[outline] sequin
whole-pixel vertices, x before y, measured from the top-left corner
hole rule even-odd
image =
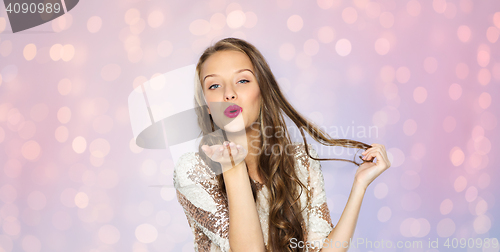
[[[194,247],[196,251],[229,251],[229,215],[227,198],[220,192],[218,182],[214,173],[196,152],[183,154],[176,165],[173,178],[177,191],[178,200],[183,208],[194,235]],[[306,206],[307,210],[302,212],[305,223],[302,223],[306,241],[316,241],[327,237],[333,227],[328,209],[324,192],[324,182],[319,161],[311,159],[305,151],[304,143],[294,143],[297,176],[307,187],[308,191],[300,196],[300,206]],[[257,181],[250,179],[255,185],[257,189],[257,198],[256,203],[266,248],[270,245],[268,239],[269,219],[269,191],[267,187]],[[211,200],[197,201],[198,206],[192,203],[195,198],[204,197],[207,192]],[[317,157],[316,151],[309,144],[308,148],[311,156]],[[194,185],[181,189],[185,192],[190,192],[185,195],[180,192],[182,185]],[[202,195],[198,193],[200,188],[206,192]],[[308,251],[319,251],[319,248],[312,248]],[[311,215],[316,217],[311,219]]]

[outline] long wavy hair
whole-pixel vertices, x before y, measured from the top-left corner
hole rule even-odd
[[[214,162],[206,156],[201,148],[202,145],[222,144],[224,140],[223,133],[217,136],[213,134],[214,131],[223,132],[214,122],[206,107],[204,100],[200,71],[203,64],[209,57],[217,52],[230,50],[242,52],[249,57],[255,71],[255,76],[260,89],[261,97],[260,115],[256,124],[260,125],[260,154],[257,158],[258,172],[270,192],[269,207],[268,251],[283,251],[283,247],[288,251],[303,251],[303,248],[290,248],[289,243],[291,238],[306,241],[306,232],[299,199],[302,191],[306,189],[309,200],[310,193],[306,186],[299,179],[295,171],[295,161],[293,155],[276,155],[276,153],[293,153],[294,149],[286,125],[283,114],[287,116],[296,124],[302,135],[306,152],[309,157],[315,160],[335,160],[351,162],[359,167],[360,163],[355,162],[356,156],[352,160],[332,158],[327,159],[315,158],[310,155],[305,136],[304,130],[314,139],[323,145],[332,146],[340,146],[349,148],[368,149],[370,145],[360,142],[347,139],[334,139],[295,110],[283,94],[271,70],[262,54],[251,44],[244,40],[236,38],[225,38],[208,47],[200,57],[196,67],[197,74],[195,88],[195,106],[202,108],[197,110],[198,122],[204,136],[200,141],[199,150],[199,155],[210,167],[216,173],[222,194],[227,196],[222,172],[219,163]],[[252,182],[252,190],[255,201],[257,190],[256,185]],[[283,137],[275,137],[280,130]]]

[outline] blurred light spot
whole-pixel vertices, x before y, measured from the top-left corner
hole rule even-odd
[[[212,15],[210,19],[210,23],[211,29],[215,30],[219,30],[223,29],[226,24],[226,17],[224,14],[220,13],[216,13]],[[246,27],[247,23],[249,23],[251,22],[250,18],[251,17],[247,16],[247,19],[245,25]],[[248,13],[246,14],[248,15]]]
[[[390,45],[389,41],[385,38],[380,38],[376,40],[375,43],[374,48],[375,46],[375,51],[380,55],[384,55],[388,53],[390,49]]]
[[[456,122],[455,118],[451,116],[447,116],[443,121],[443,128],[445,132],[450,133],[454,130],[456,126]]]
[[[491,221],[489,217],[485,215],[481,215],[477,217],[476,217],[473,223],[474,231],[478,234],[483,234],[487,233],[490,230],[491,226]]]
[[[414,220],[410,228],[412,236],[417,237],[423,237],[427,235],[430,231],[430,223],[424,218],[421,218]]]
[[[408,192],[402,196],[401,203],[402,208],[407,211],[413,211],[419,209],[421,205],[421,198],[417,193],[413,192]]]
[[[403,152],[398,148],[391,148],[387,150],[388,157],[390,162],[391,162],[391,167],[397,167],[401,166],[404,162],[405,160],[405,156]]]
[[[101,71],[101,77],[106,81],[111,81],[115,80],[120,76],[121,72],[121,68],[118,64],[114,64],[112,63],[104,66]]]
[[[490,60],[490,53],[488,51],[484,50],[479,50],[477,54],[477,61],[480,67],[485,67],[489,64]]]
[[[64,124],[68,123],[69,122],[71,118],[71,113],[72,115],[70,108],[69,108],[65,106],[60,108],[57,113],[57,117],[59,121],[60,122]]]
[[[41,249],[41,243],[39,239],[35,236],[31,235],[26,235],[22,240],[22,247],[25,252],[39,252]]]
[[[41,151],[41,147],[40,146],[36,141],[32,140],[30,140],[23,144],[21,152],[22,152],[23,157],[31,161],[37,159],[40,155]]]
[[[258,19],[257,15],[253,12],[249,11],[250,12],[245,12],[246,21],[245,22],[244,27],[247,28],[252,28],[256,26],[258,21]]]
[[[484,132],[485,134],[484,128],[478,125],[477,125],[473,128],[472,133],[472,137],[474,141],[478,141],[482,139],[484,136]]]
[[[70,80],[66,78],[65,78],[61,80],[60,80],[58,84],[58,92],[62,95],[67,95],[71,92],[72,86],[72,84]]]
[[[293,58],[295,55],[295,47],[290,43],[284,43],[286,44],[282,44],[279,49],[279,54],[282,59],[287,61],[293,59]]]
[[[145,29],[146,25],[146,24],[145,20],[141,18],[136,18],[138,19],[133,20],[130,25],[130,32],[135,35],[141,34],[144,29]]]
[[[424,102],[426,100],[427,96],[427,91],[424,87],[420,86],[418,87],[416,87],[413,92],[413,97],[415,101],[415,102],[419,103],[419,104]]]
[[[43,121],[47,116],[49,112],[49,109],[47,105],[43,103],[39,103],[31,108],[30,112],[30,116],[33,121],[38,122]]]
[[[357,10],[352,7],[346,7],[342,12],[342,18],[344,22],[348,24],[352,24],[355,23],[358,17]]]
[[[394,17],[392,13],[388,12],[383,12],[380,16],[379,21],[382,27],[386,28],[388,29],[392,27],[394,23]]]
[[[304,51],[307,55],[312,56],[316,55],[317,54],[319,50],[319,46],[318,42],[314,39],[308,39],[304,44]]]
[[[427,57],[424,61],[424,68],[427,73],[434,73],[437,69],[438,65],[437,60],[433,57]]]
[[[490,177],[487,173],[484,173],[480,175],[478,179],[478,186],[482,189],[484,189],[489,186],[490,182],[491,182],[491,178]]]
[[[335,46],[335,49],[338,55],[339,54],[341,56],[346,56],[350,54],[352,47],[350,41],[346,39],[342,39],[338,40]]]
[[[411,0],[407,2],[406,6],[406,10],[410,16],[416,17],[420,14],[421,10],[421,6],[419,2],[420,1],[415,0]]]
[[[420,183],[420,176],[415,171],[409,170],[411,171],[405,171],[401,177],[401,186],[406,189],[408,190],[412,190],[418,187]]]
[[[456,192],[461,192],[466,188],[467,184],[467,180],[464,176],[460,176],[455,180],[454,184],[454,188]]]
[[[71,216],[67,213],[63,211],[56,211],[52,216],[52,224],[54,227],[55,228],[62,231],[68,230],[72,225],[72,220]]]
[[[433,0],[433,9],[438,13],[444,13],[447,7],[447,3],[446,0]]]
[[[384,222],[388,221],[391,217],[392,213],[391,209],[387,206],[383,206],[385,207],[380,208],[377,214],[377,217],[380,222]]]
[[[108,224],[101,227],[98,232],[98,236],[100,240],[101,241],[106,244],[112,245],[116,243],[120,240],[120,234],[119,230],[115,227],[111,225]]]
[[[403,130],[405,134],[405,135],[409,136],[413,135],[416,132],[417,128],[417,124],[413,119],[409,119],[405,121],[403,125]]]
[[[317,0],[317,3],[320,8],[325,10],[329,9],[333,7],[334,8],[338,7],[341,3],[341,0]]]
[[[405,83],[409,81],[410,77],[410,70],[406,67],[399,67],[396,71],[396,79],[401,83]]]
[[[210,23],[207,21],[202,19],[198,19],[191,22],[191,24],[189,26],[189,31],[194,35],[199,36],[207,34],[210,30]]]
[[[147,159],[142,163],[141,170],[145,175],[150,176],[154,175],[158,172],[157,171],[158,166],[154,160],[150,159]]]
[[[108,155],[110,150],[110,145],[108,141],[102,138],[99,138],[92,141],[89,146],[89,151],[93,157],[94,156],[100,158],[102,158]]]
[[[473,201],[477,198],[478,192],[477,188],[473,186],[471,186],[466,190],[465,197],[468,202],[472,202]]]
[[[487,38],[490,43],[495,43],[498,39],[500,35],[500,30],[498,28],[491,26],[487,29],[486,36]]]
[[[318,33],[318,40],[323,43],[330,43],[334,40],[335,36],[335,32],[334,31],[331,27],[327,26],[322,26],[324,27],[319,28]]]
[[[60,199],[61,203],[65,206],[71,208],[76,206],[75,203],[75,197],[77,193],[78,193],[76,189],[70,188],[66,188],[61,192]]]
[[[404,220],[403,220],[400,225],[400,230],[401,234],[405,237],[411,237],[413,236],[411,230],[411,228],[414,222],[416,222],[416,219],[414,218],[408,218]]]
[[[488,130],[493,130],[497,125],[497,121],[496,116],[492,113],[488,111],[484,111],[481,116],[480,121],[481,126],[485,129]]]
[[[377,184],[374,189],[374,194],[377,199],[382,199],[386,197],[388,193],[388,188],[387,184],[382,182]]]
[[[460,41],[465,43],[469,41],[471,36],[471,31],[469,27],[465,25],[460,25],[457,31],[457,35]]]
[[[453,208],[453,203],[450,199],[446,199],[442,201],[440,205],[440,210],[441,214],[445,215],[451,212]]]
[[[475,209],[475,214],[479,216],[480,215],[482,215],[486,213],[488,209],[488,205],[486,201],[483,199],[482,199],[478,201],[476,206]]]
[[[148,16],[148,25],[154,28],[160,27],[163,23],[164,19],[164,17],[163,13],[159,10],[153,10]]]
[[[301,30],[303,26],[303,20],[301,16],[297,15],[291,15],[287,20],[287,26],[289,30],[293,32],[297,32]]]
[[[37,50],[36,45],[32,43],[30,43],[24,47],[23,54],[24,58],[28,61],[30,61],[36,56]]]
[[[455,231],[455,224],[453,220],[449,218],[444,218],[446,219],[443,219],[438,223],[436,228],[437,234],[441,237],[450,237]]]
[[[4,17],[0,17],[0,33],[1,33],[5,30],[6,26],[6,19]]]
[[[18,133],[21,139],[27,140],[31,138],[35,135],[36,131],[36,125],[31,121],[24,121],[21,123],[20,124]]]
[[[51,46],[50,51],[50,56],[53,61],[57,61],[61,59],[63,55],[63,45],[59,44],[55,44]]]
[[[483,92],[479,97],[479,98],[478,102],[480,107],[483,109],[487,109],[491,104],[492,99],[490,94],[486,92]]]
[[[171,188],[163,187],[160,192],[160,194],[163,200],[168,201],[170,201],[176,197],[176,192],[175,188]]]
[[[226,19],[227,24],[229,28],[235,29],[239,28],[244,25],[246,21],[246,17],[244,12],[240,10],[234,10],[229,13]]]
[[[482,85],[486,85],[490,82],[491,78],[491,74],[489,70],[485,68],[479,70],[477,78],[479,83]]]
[[[62,143],[66,141],[67,141],[69,135],[68,128],[64,126],[59,126],[55,131],[55,137],[58,142]]]
[[[450,159],[453,165],[456,166],[460,166],[463,162],[465,157],[464,153],[460,148],[456,146],[457,147],[453,147],[450,152]]]
[[[73,141],[72,144],[73,149],[76,153],[80,153],[79,154],[84,152],[87,146],[87,144],[85,138],[81,136],[77,136]]]
[[[379,3],[373,2],[369,2],[369,0],[366,4],[365,8],[365,12],[367,16],[367,17],[375,19],[374,18],[379,18],[381,11],[381,7]]]
[[[383,127],[387,124],[388,120],[388,115],[386,111],[380,110],[376,112],[375,113],[372,118],[372,122],[377,126],[379,127]]]
[[[78,192],[75,196],[74,200],[75,204],[77,207],[82,209],[87,207],[89,202],[89,199],[86,193],[82,192]]]
[[[102,25],[102,19],[98,16],[93,16],[89,18],[87,22],[87,28],[90,33],[96,33],[101,29]]]
[[[459,84],[455,83],[451,84],[453,85],[450,85],[448,92],[451,99],[453,100],[457,100],[461,97],[462,93],[462,88]]]
[[[140,225],[135,229],[135,236],[138,241],[144,243],[151,243],[157,240],[158,236],[158,231],[153,225],[145,223]]]
[[[42,192],[38,191],[34,191],[30,193],[27,198],[27,202],[29,207],[34,210],[42,210],[46,205],[46,201],[47,201],[45,196]]]
[[[491,143],[489,139],[485,137],[481,137],[476,141],[474,141],[474,147],[477,152],[481,155],[485,155],[489,153],[491,149]]]
[[[500,28],[500,12],[496,12],[493,16],[493,21],[494,25],[498,28]]]
[[[131,25],[132,23],[132,21],[137,20],[139,17],[140,19],[140,14],[139,10],[135,9],[136,8],[132,8],[128,10],[127,10],[125,14],[124,19],[126,23],[126,24]]]
[[[138,146],[136,143],[134,138],[133,137],[129,143],[129,147],[132,152],[137,154],[138,153],[142,152],[144,150],[143,148]]]

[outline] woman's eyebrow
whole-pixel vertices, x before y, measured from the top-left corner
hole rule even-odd
[[[252,70],[248,69],[241,69],[236,71],[235,72],[235,73],[239,73],[245,71],[249,71],[255,76]],[[205,79],[208,77],[220,76],[216,74],[208,74],[210,75],[206,75],[203,80],[203,83],[205,83]]]

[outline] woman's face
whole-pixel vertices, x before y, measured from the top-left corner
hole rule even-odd
[[[210,56],[202,65],[200,71],[201,83],[206,101],[213,119],[218,126],[230,132],[237,132],[247,128],[257,121],[259,115],[260,101],[260,89],[254,74],[255,72],[251,62],[247,55],[238,51],[219,51]]]

